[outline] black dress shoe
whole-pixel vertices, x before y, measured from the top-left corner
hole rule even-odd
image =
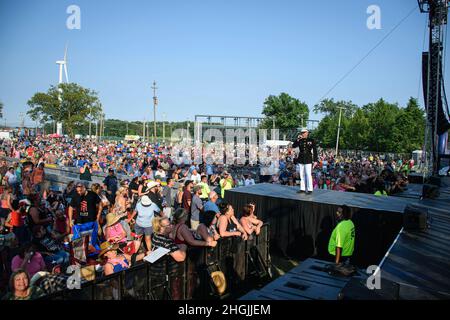
[[[300,190],[298,190],[297,193],[300,194],[305,192],[306,191]]]
[[[307,196],[308,195],[312,194],[312,191],[306,191]]]

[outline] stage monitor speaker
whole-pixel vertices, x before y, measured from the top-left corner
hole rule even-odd
[[[422,231],[428,229],[428,210],[425,208],[421,208],[411,205],[407,205],[404,211],[403,220],[403,226],[405,230],[418,230]]]
[[[441,186],[441,178],[437,176],[431,176],[429,179],[429,184],[432,185],[439,187]]]
[[[425,199],[437,199],[440,195],[440,191],[438,186],[433,184],[425,184],[423,185],[422,194],[422,198]]]

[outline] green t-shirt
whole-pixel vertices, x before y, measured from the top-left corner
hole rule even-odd
[[[232,185],[233,181],[232,179],[222,179],[220,180],[221,194],[221,198],[224,198],[225,190],[227,190],[232,189]]]
[[[354,250],[355,236],[355,228],[353,222],[350,220],[344,220],[339,223],[335,228],[332,233],[329,243],[328,248],[329,253],[334,256],[336,255],[336,247],[342,248],[341,256],[346,257],[352,256]]]
[[[383,190],[383,192],[377,191],[373,194],[376,196],[388,196],[387,192]]]
[[[209,197],[210,189],[207,183],[200,182],[202,183],[197,184],[201,186],[202,194],[201,193],[200,198],[204,199]]]

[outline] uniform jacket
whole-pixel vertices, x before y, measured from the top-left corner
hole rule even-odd
[[[310,164],[314,162],[318,162],[318,158],[317,149],[315,141],[311,138],[307,137],[309,138],[303,139],[298,139],[294,141],[292,147],[295,148],[299,148],[299,153],[295,159],[294,158],[294,163],[306,164]]]

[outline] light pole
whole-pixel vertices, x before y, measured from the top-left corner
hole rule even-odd
[[[153,89],[153,96],[154,114],[154,134],[153,143],[156,144],[156,107],[158,103],[158,102],[156,94],[156,90],[158,89],[156,86],[156,80],[155,82],[154,80],[153,85],[151,88]]]
[[[338,156],[338,152],[339,142],[340,132],[341,118],[342,110],[346,108],[340,107],[338,107],[340,111],[339,112],[338,130],[337,133],[336,150],[336,156],[335,154],[336,158]]]
[[[302,113],[299,114],[299,115],[301,119],[301,128],[305,127],[304,126],[303,123],[304,123],[303,119],[304,120],[303,116],[304,118],[304,114]]]

